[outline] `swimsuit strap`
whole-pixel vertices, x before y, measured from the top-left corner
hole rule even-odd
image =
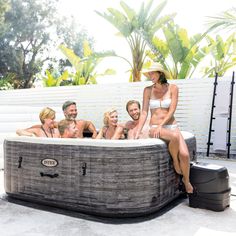
[[[48,138],[48,136],[44,128],[43,127],[42,125],[41,127],[42,131],[43,131],[47,138]],[[49,129],[50,131],[51,136],[53,139],[53,134],[51,129]]]

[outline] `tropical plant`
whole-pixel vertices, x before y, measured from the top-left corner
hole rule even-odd
[[[236,8],[231,8],[233,9],[230,9],[221,13],[216,16],[209,17],[209,19],[207,23],[209,26],[215,29],[221,30],[223,29],[235,31],[236,25]]]
[[[144,31],[149,37],[153,36],[155,32],[162,28],[164,24],[174,17],[175,14],[170,15],[162,17],[159,16],[168,1],[161,2],[152,12],[151,9],[154,0],[149,0],[146,6],[143,2],[138,12],[137,12],[131,7],[130,7],[123,1],[120,2],[123,12],[113,8],[107,8],[108,13],[101,13],[97,11],[97,15],[98,14],[108,21],[119,30],[119,32],[126,40],[131,50],[132,58],[132,63],[129,63],[131,67],[132,73],[132,82],[141,81],[141,72],[145,58],[145,54],[146,44],[147,44],[142,35]]]
[[[81,58],[74,53],[74,51],[68,48],[62,44],[59,47],[62,52],[67,58],[74,67],[76,71],[75,75],[71,75],[72,83],[74,85],[95,84],[97,83],[96,78],[99,76],[110,75],[116,73],[111,69],[107,69],[104,73],[98,74],[95,70],[98,65],[102,60],[105,57],[110,56],[114,56],[116,55],[112,52],[98,53],[93,53],[87,41],[85,41],[83,45],[83,50],[84,56],[85,57]]]
[[[210,51],[209,45],[205,46],[200,46],[200,43],[207,33],[201,34],[197,34],[191,37],[189,37],[186,29],[180,27],[173,22],[175,21],[167,22],[167,25],[162,28],[164,34],[165,40],[162,39],[155,36],[151,39],[145,38],[148,42],[152,52],[147,52],[150,58],[155,61],[159,61],[170,73],[171,79],[181,79],[190,78],[196,69],[199,64],[203,59]]]
[[[88,41],[91,48],[93,49],[94,39],[88,35],[87,31],[85,29],[81,29],[81,26],[76,22],[74,18],[63,17],[63,18],[58,20],[57,27],[56,31],[60,41],[61,42],[67,46],[65,47],[71,48],[74,52],[77,55],[82,58],[83,56],[83,43],[84,41]],[[60,58],[58,65],[58,70],[62,73],[65,69],[65,67],[70,66],[71,66],[70,62],[66,59],[64,59]]]
[[[224,41],[220,35],[216,35],[216,40],[209,36],[206,37],[208,41],[211,46],[211,52],[212,58],[210,62],[210,66],[204,68],[204,75],[210,77],[214,77],[216,73],[220,76],[224,76],[225,72],[236,65],[236,42],[235,33],[233,33]]]
[[[45,87],[51,87],[58,86],[62,86],[63,81],[67,81],[69,77],[69,74],[67,70],[62,73],[63,74],[58,76],[57,73],[52,73],[48,70],[46,70],[46,76],[43,77],[43,83]]]

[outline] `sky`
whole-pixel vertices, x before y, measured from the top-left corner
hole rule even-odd
[[[95,9],[100,12],[105,12],[107,8],[111,7],[121,10],[120,4],[120,0],[59,0],[61,14],[67,16],[74,16],[80,25],[87,30],[88,34],[95,38],[95,47],[96,51],[114,50],[118,54],[127,58],[130,58],[130,51],[125,39],[116,35],[117,31],[110,23],[95,13]],[[203,32],[206,28],[205,24],[208,16],[214,16],[224,11],[236,6],[236,0],[169,0],[161,15],[176,13],[175,22],[182,27],[187,29],[190,36],[196,33]],[[126,72],[129,68],[128,64],[120,59],[116,59],[106,58],[98,70],[103,70],[103,68],[113,68],[117,71],[117,75],[109,79],[105,78],[100,80],[100,82],[106,81],[113,82],[128,82],[129,73]],[[142,2],[147,2],[147,0],[124,0],[128,5],[136,10],[138,10]],[[162,1],[158,0],[154,0],[153,6],[157,5]]]

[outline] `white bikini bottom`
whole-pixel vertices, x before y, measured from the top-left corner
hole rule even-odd
[[[161,127],[171,130],[173,130],[179,127],[178,126],[177,124],[173,124],[171,125],[164,125]],[[150,129],[152,128],[156,128],[159,126],[157,125],[150,125]]]

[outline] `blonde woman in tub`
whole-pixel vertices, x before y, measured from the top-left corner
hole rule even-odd
[[[40,137],[55,138],[59,138],[60,136],[59,132],[57,128],[55,128],[55,114],[56,114],[54,110],[48,107],[47,107],[43,109],[42,110],[39,115],[39,118],[41,122],[41,125],[37,125],[29,128],[23,129],[19,129],[15,132],[20,136],[25,136]]]
[[[118,124],[118,114],[117,110],[112,108],[104,113],[104,117],[103,121],[104,125],[100,130],[96,138],[97,139],[124,139],[125,137],[124,133],[124,129],[122,125]]]

